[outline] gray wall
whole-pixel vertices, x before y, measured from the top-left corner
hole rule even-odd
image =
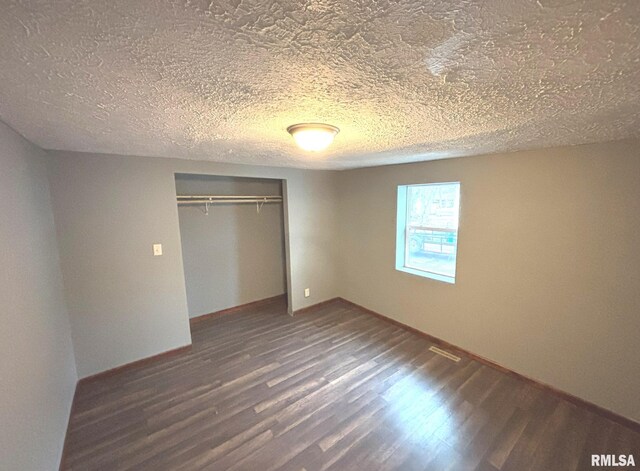
[[[29,143],[0,121],[0,312],[2,323],[0,330],[0,467],[5,471],[43,470],[57,469],[60,458],[72,400],[77,379],[68,317],[63,295],[62,281],[47,179],[44,152]]]
[[[285,179],[289,200],[285,218],[290,276],[290,307],[298,309],[336,296],[334,235],[335,231],[335,178],[333,172],[313,171],[234,165],[200,161],[60,152],[50,152],[50,180],[67,300],[71,321],[79,375],[83,377],[190,343],[187,302],[180,239],[178,211],[175,199],[175,173],[205,174]],[[164,256],[152,257],[153,242],[163,243]],[[305,286],[312,290],[309,299],[303,296]]]
[[[218,204],[210,207],[208,216],[204,214],[204,207],[200,205],[183,205],[178,208],[189,315],[193,317],[286,293],[283,204],[264,204],[258,214],[256,204]],[[254,179],[200,175],[177,175],[176,188],[179,195],[282,195],[281,182],[277,180]]]
[[[640,330],[640,141],[620,142],[355,170],[339,173],[340,294],[349,300],[431,334],[520,372],[634,419],[640,420],[640,352],[638,345]],[[456,285],[451,285],[394,270],[396,201],[396,185],[461,180],[461,214]]]

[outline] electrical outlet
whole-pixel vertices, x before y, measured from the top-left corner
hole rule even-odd
[[[309,288],[305,288],[304,293],[305,298],[308,298],[310,295],[310,290]]]
[[[160,243],[156,244],[153,244],[153,255],[156,256],[160,256],[163,254],[162,249],[162,244],[158,244]]]

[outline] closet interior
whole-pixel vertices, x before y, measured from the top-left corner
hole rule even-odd
[[[176,174],[175,181],[189,316],[194,318],[254,302],[279,296],[286,298],[287,286],[285,235],[285,210],[283,196],[283,180],[273,179],[207,175]]]

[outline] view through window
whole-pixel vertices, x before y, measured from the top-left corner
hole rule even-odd
[[[396,269],[453,283],[455,279],[460,195],[460,182],[399,186],[398,191],[398,240]]]

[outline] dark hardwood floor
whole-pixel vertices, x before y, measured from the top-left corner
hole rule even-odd
[[[640,435],[518,379],[463,357],[459,364],[429,351],[428,340],[337,301],[313,312],[291,319],[280,301],[194,324],[192,351],[80,384],[70,425],[64,469],[71,470],[303,470],[351,470],[518,471],[591,470],[591,453],[635,454],[636,461],[640,458]]]

